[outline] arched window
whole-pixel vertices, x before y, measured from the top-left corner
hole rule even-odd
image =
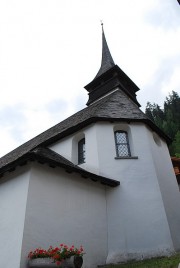
[[[129,157],[131,156],[129,144],[128,137],[128,135],[126,131],[116,131],[115,134],[115,139],[116,149],[117,157]]]
[[[86,163],[85,162],[85,138],[81,139],[78,143],[78,164]]]

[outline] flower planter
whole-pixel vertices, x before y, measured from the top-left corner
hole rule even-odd
[[[68,258],[61,262],[60,267],[65,268],[74,268],[74,257],[69,257],[71,258]]]
[[[74,256],[74,267],[77,268],[81,268],[83,264],[83,257],[79,256]]]
[[[65,259],[60,265],[60,267],[65,268],[81,268],[83,263],[83,258],[80,256],[72,256],[72,257]]]
[[[69,258],[68,258],[63,261],[62,261],[60,265],[58,265],[50,258],[42,258],[30,259],[28,263],[28,267],[31,268],[81,268],[83,263],[83,258],[79,256],[73,256]]]
[[[28,267],[31,268],[58,268],[57,264],[50,258],[38,258],[34,259],[30,259],[28,263]]]

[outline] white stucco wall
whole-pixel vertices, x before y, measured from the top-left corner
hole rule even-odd
[[[180,249],[180,235],[179,237],[180,229],[180,211],[179,207],[180,203],[180,193],[178,187],[177,181],[175,176],[172,164],[166,143],[157,136],[156,134],[147,132],[149,133],[149,139],[150,145],[152,152],[154,165],[155,167],[159,185],[162,196],[165,209],[167,216],[168,221],[174,246],[178,252]],[[154,138],[151,137],[154,136]]]
[[[61,153],[61,155],[62,155],[70,161],[72,161],[72,142],[74,135],[70,135],[72,136],[68,136],[68,138],[65,138],[57,142],[50,146],[48,147],[58,153],[62,152]]]
[[[0,267],[5,268],[20,268],[21,250],[23,235],[24,223],[27,197],[29,180],[29,173],[26,166],[11,173],[7,173],[0,181],[0,253]]]
[[[176,191],[176,201],[178,201],[178,189],[174,179],[173,171],[166,144],[162,141],[163,149],[158,151],[158,147],[153,138],[153,131],[141,123],[129,123],[131,124],[121,123],[100,122],[85,128],[81,132],[85,133],[86,147],[86,163],[81,165],[85,169],[113,179],[120,180],[121,184],[120,187],[107,190],[108,239],[108,253],[107,262],[114,262],[134,258],[150,257],[157,255],[165,255],[173,251],[175,247],[175,239],[172,235],[172,230],[170,233],[169,223],[175,224],[176,228],[175,235],[179,229],[179,217],[176,212],[177,207],[172,199],[168,194],[168,188],[172,188],[171,195]],[[114,130],[124,130],[128,132],[132,156],[137,156],[139,159],[115,159],[116,153],[114,135]],[[71,149],[72,145],[73,135],[66,138],[67,152],[66,146],[62,147],[61,142],[55,144],[51,148],[63,155],[66,150],[69,159],[73,161]],[[167,186],[163,185],[168,181]],[[172,200],[167,202],[168,198]],[[170,211],[168,215],[167,210]]]
[[[51,245],[57,246],[61,243],[73,244],[78,246],[83,245],[87,254],[84,257],[84,263],[83,268],[93,268],[97,267],[97,264],[104,264],[107,256],[107,223],[106,202],[105,198],[106,192],[105,186],[91,181],[91,180],[81,178],[78,174],[74,173],[70,174],[59,168],[52,169],[46,165],[33,164],[29,188],[24,233],[23,239],[21,268],[26,268],[26,258],[29,251],[37,247],[43,247],[47,248]]]
[[[78,141],[83,137],[85,137],[86,155],[86,163],[80,165],[81,167],[97,174],[99,174],[99,157],[98,146],[97,141],[98,143],[96,132],[97,132],[96,125],[97,124],[93,124],[89,126],[76,133],[65,138],[61,140],[50,146],[48,147],[51,149],[60,154],[75,164],[78,164]]]
[[[97,125],[97,132],[99,151],[100,174],[119,180],[121,183],[120,187],[107,191],[108,230],[108,246],[109,252],[107,262],[116,262],[132,258],[140,258],[166,254],[173,251],[173,245],[169,229],[169,227],[159,186],[156,169],[153,160],[153,155],[149,145],[149,139],[148,135],[149,131],[142,123],[120,124],[108,124],[102,123]],[[114,129],[126,130],[129,134],[132,156],[138,156],[138,159],[115,159],[116,154],[114,142]]]

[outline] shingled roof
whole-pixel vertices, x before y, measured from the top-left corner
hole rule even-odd
[[[5,167],[27,154],[31,152],[35,149],[41,147],[46,147],[51,144],[79,130],[92,123],[100,121],[116,121],[120,122],[124,121],[129,122],[143,122],[147,124],[153,131],[155,131],[163,138],[168,142],[170,139],[150,120],[146,116],[137,106],[133,101],[126,96],[124,92],[119,89],[114,92],[73,115],[30,140],[4,156],[0,160],[0,173],[2,173]]]
[[[104,73],[110,69],[114,66],[115,66],[115,64],[110,52],[105,36],[103,26],[103,24],[101,24],[102,26],[102,56],[101,65],[99,70],[95,78],[99,77],[100,76]]]
[[[0,173],[1,177],[5,172],[10,171],[14,171],[17,166],[22,166],[28,163],[29,162],[36,161],[39,163],[44,164],[48,164],[51,168],[60,167],[66,170],[66,172],[70,173],[74,172],[80,174],[83,179],[88,179],[88,178],[95,182],[100,182],[101,184],[113,187],[120,185],[120,182],[112,179],[89,172],[79,167],[68,160],[62,156],[48,148],[43,148],[39,147],[26,153],[20,157],[13,161],[2,167],[1,168]]]

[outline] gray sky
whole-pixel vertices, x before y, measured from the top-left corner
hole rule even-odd
[[[0,101],[0,157],[24,142],[32,138],[77,111],[85,107],[87,100],[87,93],[83,87],[94,78],[100,66],[101,58],[101,31],[100,20],[103,20],[106,38],[115,63],[130,77],[141,90],[138,93],[137,98],[144,111],[147,101],[154,102],[162,106],[166,96],[173,90],[180,94],[180,6],[176,0],[153,0],[149,1],[143,0],[59,0],[8,0],[0,2],[0,90],[1,94]]]

